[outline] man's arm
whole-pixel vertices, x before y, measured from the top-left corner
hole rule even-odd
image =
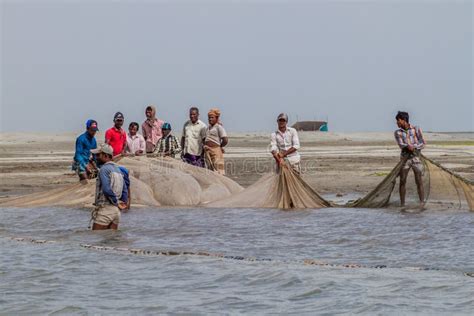
[[[181,147],[184,151],[185,146],[185,142],[186,128],[187,123],[186,122],[183,126],[181,137],[181,141],[180,139],[181,145]]]
[[[74,158],[80,165],[87,164],[87,162],[85,162],[82,154],[83,150],[84,147],[81,139],[79,138],[76,139],[75,149],[75,153]]]
[[[397,142],[398,146],[402,149],[403,149],[409,146],[408,145],[403,139],[402,135],[401,135],[400,131],[396,130],[394,134],[396,142]]]
[[[182,148],[176,138],[177,137],[173,137],[175,145],[173,150],[174,152],[174,154],[178,154],[182,152]]]
[[[125,203],[126,205],[128,202],[128,190],[130,183],[130,181],[127,174],[124,173],[123,175],[124,179],[124,184],[122,190],[121,201]]]
[[[159,153],[163,153],[164,155],[164,148],[165,150],[164,146],[165,148],[164,143],[165,142],[160,139],[157,144],[155,148],[155,149],[154,153],[159,154]]]
[[[185,138],[183,135],[181,138],[181,148],[184,148],[185,146]]]
[[[271,138],[270,149],[272,154],[274,154],[278,153],[278,150],[276,138],[276,134],[274,133],[271,134]]]
[[[285,157],[295,152],[300,149],[300,143],[298,135],[296,131],[292,131],[292,147],[283,153],[283,157]]]
[[[143,123],[142,126],[142,134],[145,140],[146,141],[148,137],[147,130],[145,127],[146,125],[146,123]]]
[[[156,122],[155,120],[155,126],[156,132],[158,139],[161,139],[163,137],[162,128],[162,127],[164,123],[165,122],[161,120],[157,120]]]
[[[201,128],[200,132],[200,136],[203,142],[205,142],[207,131],[207,126],[205,125]]]
[[[109,144],[109,143],[111,136],[109,130],[107,130],[105,134],[105,143],[108,144]]]
[[[146,152],[146,142],[143,136],[141,135],[139,135],[139,148],[140,154],[142,154]]]
[[[219,125],[218,128],[220,138],[221,142],[221,145],[220,145],[222,148],[226,146],[228,143],[228,139],[227,134],[225,130],[222,126],[223,125]]]
[[[123,143],[122,150],[121,154],[124,154],[126,150],[127,144],[127,133],[126,135],[125,130],[122,134],[123,141],[121,142]]]
[[[228,137],[225,137],[221,138],[221,147],[225,147],[228,143]]]
[[[283,160],[279,153],[278,146],[277,147],[276,133],[272,133],[271,136],[271,144],[270,142],[271,152],[273,157],[278,165],[281,165]]]
[[[418,141],[418,144],[414,147],[419,150],[421,150],[425,148],[426,142],[424,138],[423,132],[422,132],[421,128],[417,128],[415,132],[416,132]]]

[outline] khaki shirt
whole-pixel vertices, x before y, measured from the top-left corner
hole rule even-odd
[[[209,141],[214,143],[220,146],[221,144],[221,139],[227,137],[226,131],[225,130],[222,125],[218,124],[213,125],[215,126],[209,126],[207,130],[206,135],[205,141],[207,142]]]
[[[184,154],[190,154],[195,156],[199,156],[202,154],[203,146],[203,140],[206,136],[207,127],[206,124],[199,120],[194,124],[189,120],[184,124],[182,136],[185,138],[184,146],[183,150]]]

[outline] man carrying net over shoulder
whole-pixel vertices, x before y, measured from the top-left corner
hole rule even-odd
[[[396,121],[398,128],[394,133],[397,143],[401,149],[401,158],[404,162],[404,163],[400,171],[400,192],[401,207],[405,207],[406,189],[407,176],[408,176],[410,169],[413,169],[420,203],[420,209],[424,209],[424,203],[425,199],[424,195],[423,176],[423,163],[421,160],[421,151],[426,145],[421,128],[414,126],[409,123],[409,113],[399,111],[396,116]]]

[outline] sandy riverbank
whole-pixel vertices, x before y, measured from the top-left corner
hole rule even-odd
[[[394,142],[392,133],[313,133],[300,133],[302,150],[304,178],[315,188],[323,194],[362,194],[369,191],[389,172],[399,159],[399,151]],[[1,133],[0,137],[0,197],[12,196],[47,190],[63,184],[77,182],[76,177],[70,169],[74,148],[76,133]],[[230,144],[226,151],[226,165],[228,176],[243,186],[247,186],[253,183],[272,168],[272,161],[268,152],[269,137],[267,133],[249,133],[231,134]],[[474,180],[474,133],[425,133],[428,144],[424,154],[469,179]],[[100,133],[97,138],[100,142],[104,137]]]

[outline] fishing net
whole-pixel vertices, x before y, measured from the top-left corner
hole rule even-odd
[[[275,173],[265,175],[255,183],[240,193],[226,199],[208,204],[209,207],[245,207],[268,208],[294,209],[313,208],[331,207],[331,203],[324,199],[314,190],[292,169],[285,165],[281,168],[281,172],[277,174]]]
[[[466,179],[426,157],[422,155],[420,158],[423,164],[424,170],[422,179],[425,198],[425,208],[430,209],[438,209],[442,210],[451,209],[466,209],[474,212],[474,186],[472,181]],[[398,189],[400,179],[398,175],[403,165],[403,161],[400,161],[395,167],[382,181],[377,187],[362,198],[356,201],[350,202],[346,206],[350,207],[373,208],[381,208],[395,206],[400,206],[400,201]],[[406,207],[416,207],[419,203],[419,198],[413,173],[411,170],[407,180]]]
[[[133,157],[121,159],[118,164],[126,167],[130,174],[132,205],[157,206],[163,205],[170,206],[195,206],[228,197],[243,190],[241,186],[232,180],[209,170],[192,166],[170,158]],[[0,201],[0,206],[27,207],[50,206],[91,206],[94,200],[95,186],[95,181],[90,181],[85,185],[78,183],[47,191],[19,197],[9,198]]]
[[[225,207],[234,208],[274,208],[289,209],[320,208],[333,206],[342,207],[377,208],[396,207],[400,206],[399,192],[399,174],[404,162],[399,162],[389,174],[370,192],[366,196],[343,205],[337,205],[324,199],[290,168],[282,167],[280,173],[267,174],[245,190],[233,180],[206,169],[197,167],[169,158],[134,157],[121,159],[119,163],[130,170],[132,205],[159,206],[201,206],[221,208]],[[474,183],[458,175],[426,157],[420,156],[424,167],[423,182],[427,209],[465,209],[474,211]],[[78,206],[91,205],[94,199],[95,182],[91,181],[88,185],[76,184],[48,191],[15,198],[6,199],[0,202],[0,206],[19,206],[23,207],[44,206]],[[413,172],[410,171],[407,181],[406,207],[417,207],[419,203]]]
[[[95,181],[91,181],[85,185],[78,183],[50,190],[43,192],[35,193],[23,196],[5,199],[0,202],[0,206],[27,207],[52,206],[63,206],[67,207],[80,206],[91,206],[94,201],[96,184]],[[160,206],[160,203],[155,199],[151,190],[148,185],[132,176],[130,179],[131,182],[133,203],[135,205]]]
[[[317,208],[333,206],[338,207],[383,208],[400,206],[399,189],[399,174],[405,162],[400,161],[392,170],[371,192],[359,199],[343,205],[338,205],[324,199],[314,190],[297,174],[288,168],[283,168],[280,174],[266,174],[257,182],[238,194],[226,199],[207,204],[212,207],[263,207],[288,209],[309,208]],[[422,155],[421,160],[424,167],[424,171],[422,179],[426,203],[424,208],[441,210],[458,209],[464,209],[474,211],[474,187],[472,182],[458,175]],[[406,208],[417,208],[420,204],[416,185],[412,170],[407,177],[406,192]]]
[[[132,158],[123,158],[119,163],[130,170],[130,174],[143,182],[150,187],[154,197],[160,204],[170,206],[194,206],[207,203],[231,196],[242,191],[242,187],[232,180],[215,172],[202,168],[190,165],[174,159],[168,158],[161,158],[136,157]]]

